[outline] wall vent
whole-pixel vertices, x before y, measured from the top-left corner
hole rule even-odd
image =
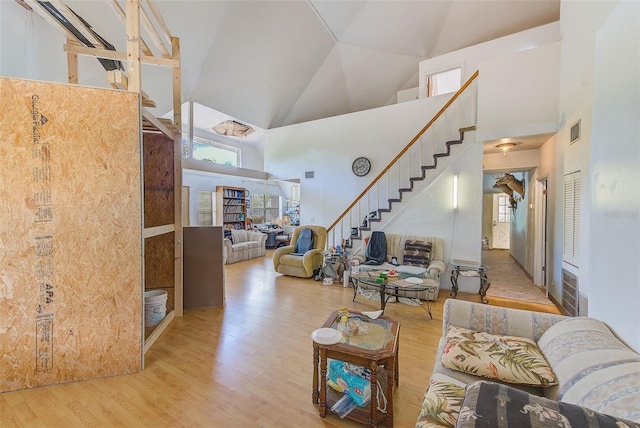
[[[314,171],[305,171],[305,178],[308,179],[313,179],[314,177]]]
[[[579,302],[578,279],[574,274],[562,268],[562,283],[563,287],[562,292],[562,307],[567,315],[572,316],[579,316]]]

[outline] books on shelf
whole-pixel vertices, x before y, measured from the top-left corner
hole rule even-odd
[[[242,188],[222,186],[216,187],[216,205],[218,208],[216,211],[216,224],[225,228],[240,229],[247,229],[247,212],[246,199],[247,193],[246,189]]]

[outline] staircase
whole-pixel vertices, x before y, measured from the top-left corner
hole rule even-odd
[[[327,247],[341,245],[346,248],[359,249],[362,245],[362,240],[374,230],[379,230],[383,220],[389,221],[394,209],[398,211],[409,204],[417,189],[425,189],[443,172],[442,165],[438,168],[438,160],[446,161],[453,158],[453,146],[460,145],[464,142],[464,133],[475,130],[476,117],[477,85],[478,70],[470,78],[380,173],[336,220],[328,228]]]

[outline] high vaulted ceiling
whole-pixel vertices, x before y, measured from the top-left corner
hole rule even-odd
[[[560,0],[531,0],[353,1],[155,1],[173,35],[179,37],[181,44],[183,101],[192,100],[249,124],[266,129],[393,104],[398,91],[418,86],[418,65],[421,60],[559,20]],[[125,51],[122,26],[105,2],[76,0],[65,2],[119,49]],[[151,77],[143,77],[143,87],[158,104],[157,114],[162,115],[171,109],[170,84],[149,72]],[[154,90],[147,85],[164,85],[167,95],[153,96]]]

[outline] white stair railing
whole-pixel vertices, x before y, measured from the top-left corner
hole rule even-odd
[[[328,228],[327,247],[340,245],[347,248],[354,247],[354,242],[362,240],[380,220],[383,214],[390,211],[394,203],[405,202],[408,194],[412,191],[415,182],[425,180],[428,176],[432,181],[437,175],[429,173],[436,168],[439,158],[449,156],[452,145],[461,144],[465,130],[475,129],[477,105],[477,83],[478,71],[476,71],[466,83],[451,98],[443,107],[396,156],[350,205]]]

